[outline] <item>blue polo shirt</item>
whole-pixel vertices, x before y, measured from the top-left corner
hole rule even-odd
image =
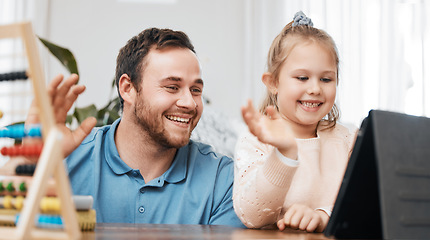
[[[238,227],[244,227],[234,212],[232,202],[233,174],[233,164],[232,159],[216,154],[210,146],[190,140],[189,144],[179,149],[169,169],[163,174],[147,183],[146,184],[139,170],[131,168],[120,159],[114,140],[114,133],[121,119],[118,119],[111,125],[93,129],[89,135],[81,144],[65,161],[68,171],[74,195],[92,195],[94,199],[94,205],[97,215],[97,222],[141,223],[164,224],[195,224],[228,225]]]

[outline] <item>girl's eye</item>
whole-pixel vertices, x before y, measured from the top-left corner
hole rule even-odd
[[[330,82],[331,82],[331,79],[329,78],[323,78],[319,79],[323,82],[327,82],[325,83]]]
[[[303,76],[299,76],[301,77],[297,77],[298,80],[303,81],[307,80],[310,78]]]

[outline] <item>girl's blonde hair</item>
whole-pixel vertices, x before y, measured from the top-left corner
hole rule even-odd
[[[280,71],[282,65],[288,57],[294,47],[303,42],[316,42],[327,48],[335,60],[336,64],[336,71],[337,85],[339,81],[338,75],[339,73],[339,59],[337,49],[334,41],[325,31],[306,25],[292,26],[293,21],[286,25],[273,41],[269,50],[267,61],[267,71],[272,74],[272,78],[275,82],[275,86],[278,84]],[[335,126],[337,121],[340,117],[340,113],[335,103],[330,112],[319,123],[319,124],[323,123],[327,128],[331,128]],[[272,93],[268,90],[265,98],[260,108],[260,112],[266,115],[266,107],[272,105],[279,111],[277,100],[277,95]]]

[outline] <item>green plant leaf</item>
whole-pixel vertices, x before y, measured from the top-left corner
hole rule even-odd
[[[81,108],[75,108],[73,114],[67,115],[66,119],[66,123],[71,124],[75,118],[79,125],[88,117],[94,117],[98,120],[96,126],[100,126],[104,125],[111,124],[120,117],[120,103],[118,97],[109,101],[106,106],[99,110],[98,110],[94,104]],[[65,48],[52,43],[45,39],[38,37],[42,43],[61,63],[70,73],[74,73],[79,74],[76,61],[71,51]],[[112,84],[112,91],[115,87],[115,79],[113,79]]]
[[[99,110],[97,119],[101,120],[100,123],[102,125],[112,124],[116,119],[120,117],[119,111],[120,113],[120,108],[119,97],[115,97],[117,98],[112,99],[105,107]]]
[[[73,121],[73,115],[67,115],[66,118],[66,122],[67,124],[71,124]]]
[[[74,56],[72,52],[69,50],[52,43],[47,40],[40,37],[38,37],[43,44],[43,45],[47,47],[50,52],[55,56],[70,73],[75,73],[79,75],[77,64]]]
[[[91,116],[96,118],[97,120],[96,126],[101,126],[111,124],[120,117],[119,110],[120,112],[119,103],[119,98],[115,98],[110,101],[104,108],[98,110],[94,104],[81,108],[76,108],[73,114],[67,116],[66,122],[70,124],[73,120],[74,117],[77,120],[78,124],[81,124],[83,120]]]
[[[83,108],[75,108],[74,114],[73,115],[77,120],[79,124],[84,120],[87,118],[92,116],[97,118],[98,112],[98,111],[95,105],[93,104]]]

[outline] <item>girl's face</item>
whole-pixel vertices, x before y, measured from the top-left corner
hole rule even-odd
[[[337,66],[334,58],[328,49],[317,43],[310,42],[301,43],[294,47],[290,54],[281,67],[277,89],[278,94],[277,96],[279,111],[288,121],[301,126],[316,127],[319,121],[330,112],[335,102],[337,83]]]

